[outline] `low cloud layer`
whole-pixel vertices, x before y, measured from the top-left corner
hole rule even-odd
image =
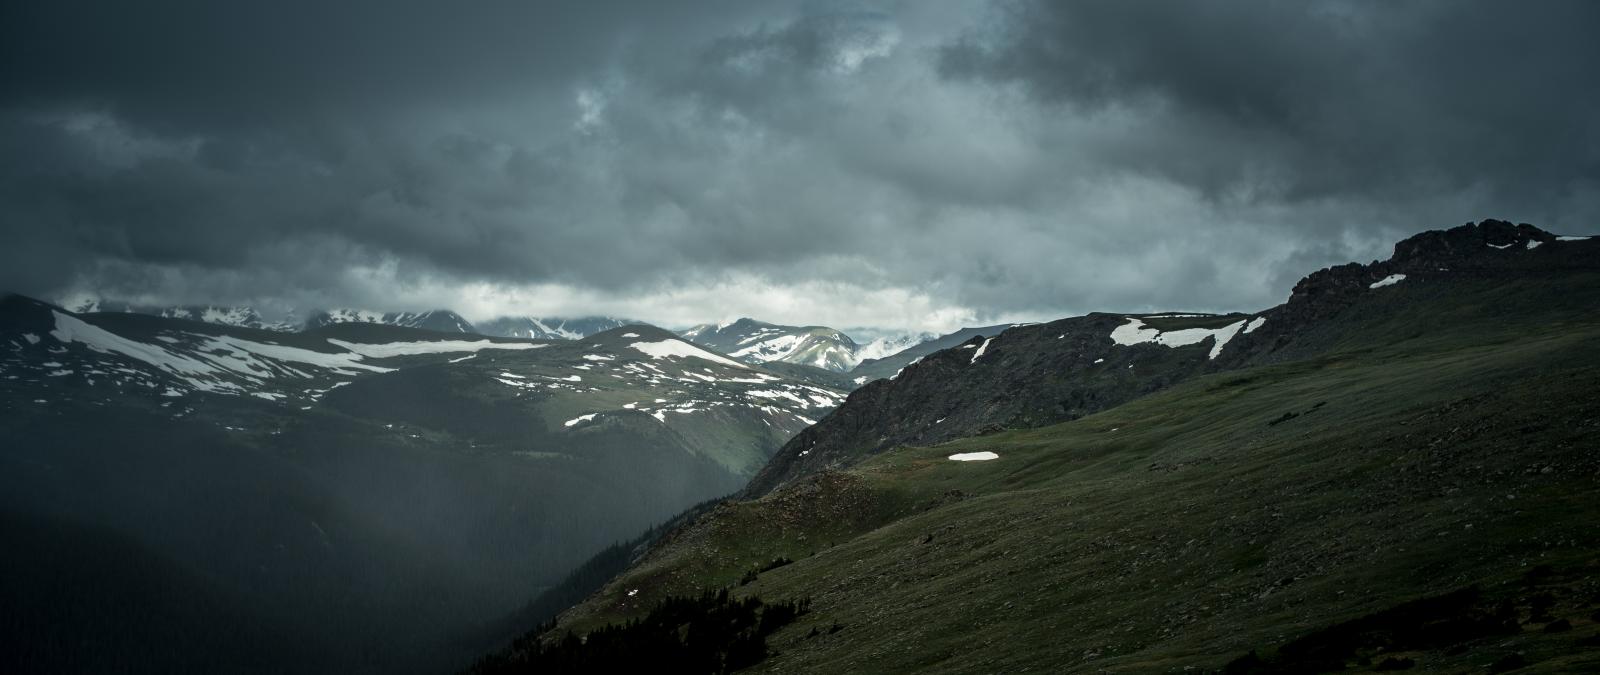
[[[1096,310],[1251,310],[1280,302],[1298,276],[1329,263],[1380,258],[1404,235],[1490,216],[1530,222],[1570,235],[1600,231],[1600,94],[1588,81],[1600,68],[1594,3],[1356,2],[1298,3],[955,2],[449,3],[435,2],[139,3],[81,0],[7,8],[0,32],[0,287],[53,298],[78,290],[145,302],[212,302],[284,307],[457,308],[475,319],[500,314],[622,314],[673,325],[751,315],[783,322],[935,330],[992,321],[1047,318]]]

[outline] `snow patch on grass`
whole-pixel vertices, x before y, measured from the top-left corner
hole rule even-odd
[[[998,459],[998,455],[991,451],[980,451],[982,452],[960,453],[949,455],[948,459],[954,461],[985,461]]]

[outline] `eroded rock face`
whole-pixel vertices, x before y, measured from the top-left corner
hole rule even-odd
[[[871,382],[854,392],[841,407],[788,442],[755,477],[741,496],[758,497],[792,480],[831,467],[843,467],[898,445],[927,445],[978,434],[993,427],[1028,428],[1069,421],[1146,395],[1200,374],[1305,358],[1326,351],[1344,331],[1341,326],[1377,312],[1394,312],[1392,287],[1411,289],[1420,284],[1561,274],[1577,269],[1600,270],[1600,240],[1560,237],[1530,225],[1488,220],[1444,230],[1424,232],[1398,243],[1390,259],[1366,264],[1352,263],[1321,269],[1300,280],[1285,304],[1257,313],[1200,320],[1218,324],[1247,321],[1212,358],[1213,339],[1175,348],[1157,344],[1117,345],[1109,335],[1130,319],[1125,315],[1092,314],[977,336],[954,348],[936,352],[905,368],[895,378]]]

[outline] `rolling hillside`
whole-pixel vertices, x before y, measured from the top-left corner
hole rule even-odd
[[[1597,406],[1600,286],[1595,243],[1492,221],[1402,241],[1390,261],[1328,269],[1302,280],[1289,304],[1235,317],[1096,316],[1016,329],[930,356],[894,380],[859,389],[840,409],[784,447],[741,501],[725,502],[665,537],[604,589],[567,613],[546,640],[643,615],[663,600],[726,586],[736,598],[809,599],[808,611],[767,637],[771,652],[752,672],[1154,672],[1229,669],[1232,673],[1419,668],[1453,672],[1529,666],[1529,672],[1585,672],[1599,666],[1596,573],[1600,410]],[[480,672],[517,672],[514,662],[490,660]],[[954,422],[966,429],[947,438],[927,429]]]

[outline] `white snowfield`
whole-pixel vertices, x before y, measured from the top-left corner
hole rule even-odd
[[[665,359],[671,357],[685,358],[690,357],[699,358],[716,363],[744,369],[749,369],[747,365],[720,356],[681,340],[668,339],[656,342],[636,342],[628,345],[632,348],[648,355],[654,359]]]
[[[1175,348],[1199,343],[1208,338],[1214,338],[1215,342],[1209,354],[1209,359],[1215,359],[1222,353],[1223,347],[1247,324],[1244,319],[1219,328],[1193,328],[1164,332],[1158,329],[1145,327],[1143,320],[1130,317],[1127,322],[1113,330],[1110,337],[1116,344],[1126,346],[1145,343],[1153,343]]]
[[[470,341],[454,340],[382,343],[374,344],[350,342],[331,338],[326,341],[362,356],[374,358],[388,358],[424,354],[475,352],[486,349],[519,350],[545,348],[548,344],[538,343],[511,343],[486,340]]]
[[[792,354],[800,348],[808,344],[810,335],[782,335],[775,337],[763,339],[761,335],[755,335],[741,340],[741,344],[760,339],[756,342],[731,353],[735,357],[753,357],[763,361],[781,359]]]
[[[215,393],[248,394],[272,401],[282,397],[253,390],[274,378],[310,379],[325,373],[349,377],[367,372],[384,373],[395,369],[366,363],[364,359],[440,353],[475,352],[485,349],[533,349],[548,346],[534,343],[498,343],[487,340],[414,342],[367,344],[330,339],[325,342],[343,350],[328,352],[243,339],[235,336],[170,331],[148,343],[118,335],[68,314],[52,311],[55,327],[49,335],[62,343],[79,343],[96,352],[122,355],[178,378],[193,389]]]
[[[991,451],[980,451],[982,452],[962,453],[953,454],[948,457],[948,460],[965,462],[970,461],[985,461],[998,459],[998,455]]]
[[[1403,274],[1392,274],[1379,281],[1373,283],[1369,285],[1369,289],[1375,289],[1394,285],[1408,278]]]
[[[591,413],[589,414],[581,415],[573,419],[564,422],[564,427],[572,427],[581,423],[590,421],[594,419],[598,413]]]
[[[1562,242],[1583,241],[1592,238],[1588,236],[1558,236],[1555,241]]]
[[[53,311],[56,328],[49,334],[62,343],[77,342],[96,352],[119,354],[140,361],[181,379],[196,389],[221,393],[243,393],[241,386],[222,378],[236,378],[257,383],[272,377],[312,377],[291,363],[328,369],[339,374],[354,375],[357,371],[388,372],[392,369],[361,363],[362,355],[349,353],[326,353],[292,347],[260,343],[227,336],[192,335],[200,341],[184,353],[175,348],[140,342],[117,335],[72,316]]]

